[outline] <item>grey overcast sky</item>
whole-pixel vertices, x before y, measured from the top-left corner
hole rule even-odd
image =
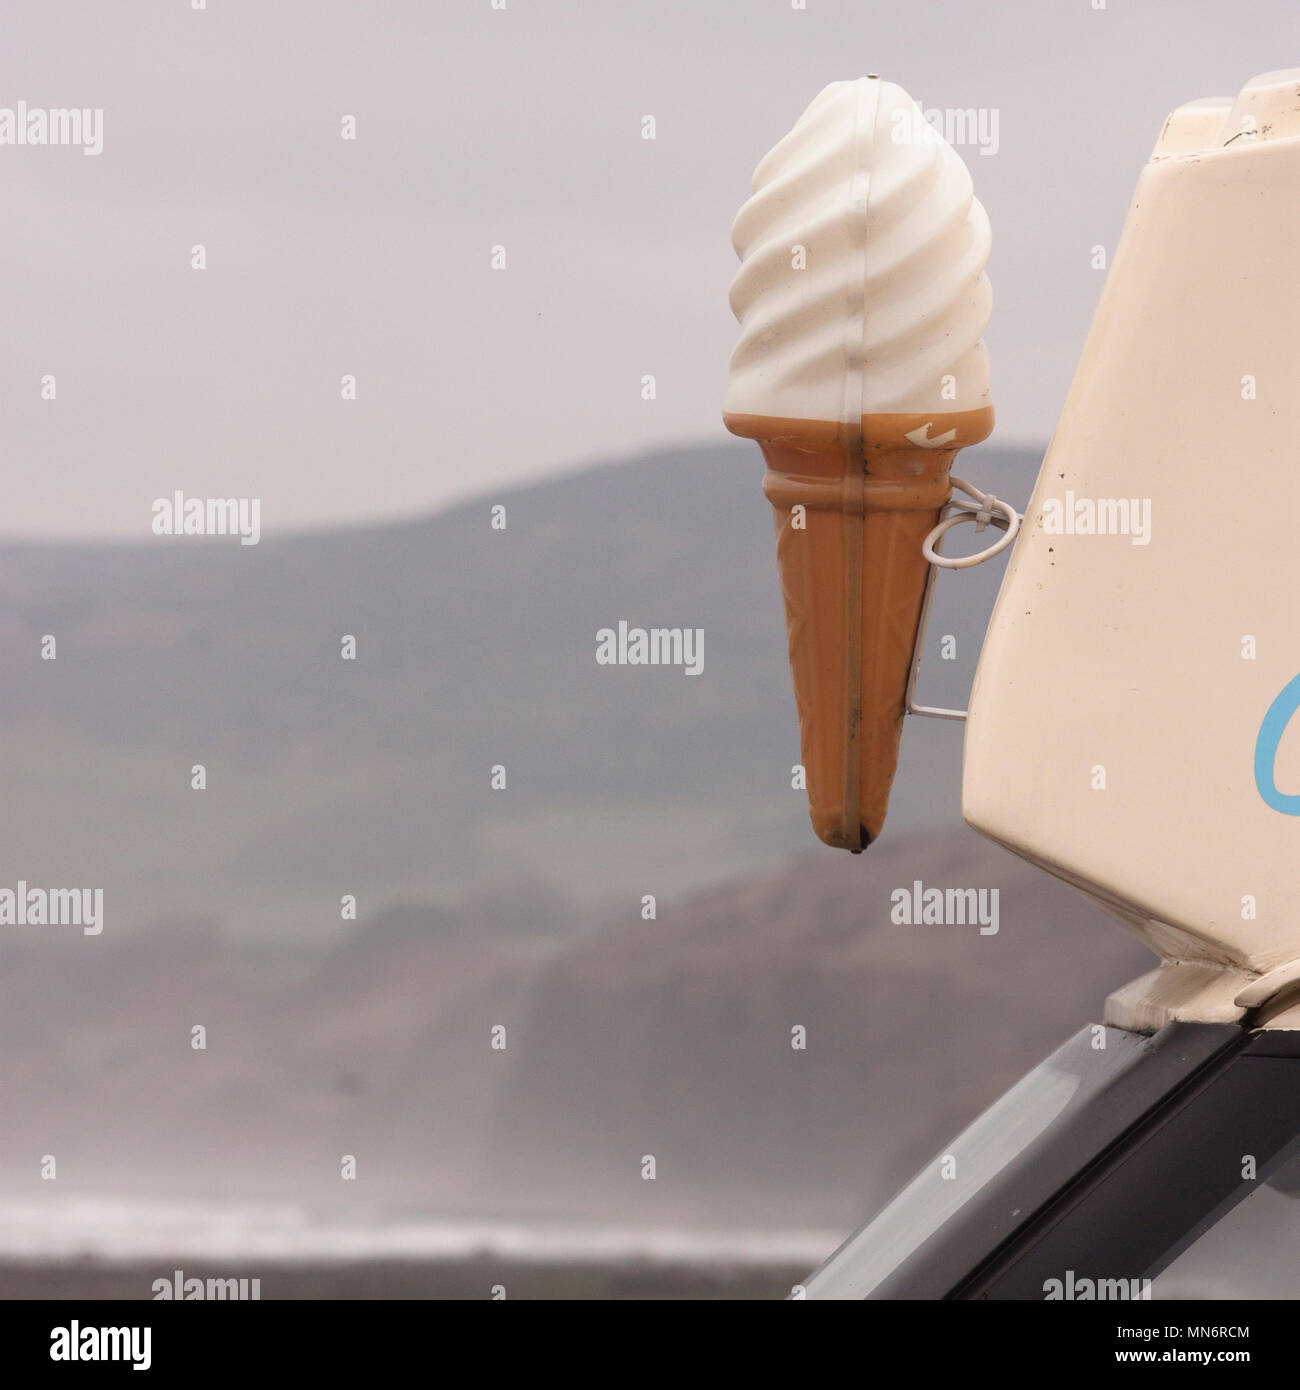
[[[900,83],[927,108],[981,108],[998,115],[998,152],[961,148],[992,221],[994,312],[988,335],[1001,440],[1040,443],[1050,435],[1105,276],[1090,265],[1093,245],[1113,249],[1136,177],[1169,109],[1198,96],[1231,95],[1254,73],[1300,64],[1300,5],[1282,0],[940,0],[624,0],[372,0],[211,0],[199,11],[187,0],[5,0],[0,106],[103,108],[103,151],[0,145],[7,220],[0,255],[6,333],[0,346],[0,436],[7,472],[0,532],[148,538],[153,498],[172,495],[260,497],[264,534],[419,513],[466,496],[651,446],[718,438],[727,360],[736,332],[726,299],[735,264],[728,233],[755,164],[827,81],[875,72]],[[341,400],[342,375],[356,375],[357,400]],[[657,399],[641,399],[642,375],[657,377]],[[190,269],[193,245],[206,248],[207,269]],[[341,138],[343,116],[356,116],[356,140]],[[41,399],[45,375],[56,377],[56,400]],[[642,139],[644,115],[655,116],[657,139]],[[491,269],[496,244],[506,247],[506,270]]]

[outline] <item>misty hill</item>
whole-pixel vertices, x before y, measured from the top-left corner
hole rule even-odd
[[[523,1045],[495,1113],[489,1170],[503,1189],[530,1184],[649,1216],[687,1204],[697,1219],[848,1226],[880,1205],[982,1109],[1081,1025],[1100,1019],[1105,994],[1151,967],[1152,957],[1074,891],[962,828],[939,838],[918,831],[879,841],[860,860],[805,851],[786,866],[701,892],[664,921],[591,937],[550,960],[529,997],[530,1013],[513,1036]],[[891,892],[919,881],[939,887],[1000,885],[1000,929],[986,936],[973,926],[895,925],[890,918]],[[642,1182],[638,1164],[645,1153],[657,1158],[656,1182]],[[791,1047],[794,1026],[806,1028],[806,1050]]]
[[[487,932],[436,908],[383,916],[327,950],[232,949],[202,922],[86,943],[0,943],[0,1048],[6,1109],[0,1156],[5,1197],[36,1201],[117,1192],[230,1201],[252,1197],[301,1201],[349,1214],[462,1212],[785,1228],[849,1228],[1019,1075],[1100,1010],[1105,993],[1148,967],[1149,955],[1069,889],[965,830],[885,836],[860,859],[808,849],[784,864],[703,890],[653,921],[618,921],[579,934]],[[918,879],[934,887],[1001,887],[997,931],[890,923],[890,894]],[[357,1156],[358,1183],[338,1181],[341,1154]],[[39,1159],[56,1154],[58,1183],[40,1182]],[[641,1181],[644,1154],[656,1156],[657,1180]],[[793,1026],[806,1028],[807,1050],[790,1048]],[[190,1046],[195,1024],[206,1029],[205,1049]],[[505,1049],[490,1046],[496,1026],[505,1027]]]
[[[485,887],[549,888],[589,908],[632,907],[646,891],[669,897],[810,842],[803,795],[788,786],[798,749],[771,526],[757,449],[735,443],[652,455],[484,498],[425,520],[243,545],[232,539],[150,537],[141,545],[0,545],[0,710],[0,768],[8,793],[0,810],[0,879],[103,886],[108,932],[194,915],[253,939],[327,936],[341,929],[339,898],[356,893],[363,916],[406,902],[451,904]],[[929,722],[909,730],[889,830],[956,820],[961,730]],[[1002,566],[998,564],[942,581],[932,634],[958,634],[957,662],[930,661],[925,677],[929,699],[963,701]],[[704,672],[595,665],[596,631],[624,619],[632,625],[704,628]],[[961,455],[961,472],[1022,503],[1037,471],[1037,454],[985,448]],[[491,530],[489,506],[506,505],[507,530]],[[190,790],[191,766],[206,766],[207,790]],[[357,661],[340,659],[343,635],[356,637]],[[492,766],[507,768],[507,790],[490,789]],[[44,634],[57,638],[57,660],[40,659]]]

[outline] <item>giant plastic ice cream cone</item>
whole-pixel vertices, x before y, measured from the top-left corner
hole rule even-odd
[[[859,851],[879,835],[897,762],[907,683],[927,576],[922,544],[950,497],[949,468],[958,449],[987,437],[993,422],[982,333],[990,311],[988,223],[960,157],[928,126],[906,92],[874,77],[829,85],[756,169],[753,194],[736,219],[732,238],[742,262],[730,298],[743,332],[732,359],[724,419],[731,432],[759,440],[767,463],[764,491],[773,505],[792,670],[812,820],[817,835],[830,845]]]

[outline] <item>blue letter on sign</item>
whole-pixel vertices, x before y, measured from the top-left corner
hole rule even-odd
[[[1274,774],[1276,755],[1283,735],[1290,720],[1300,706],[1300,674],[1285,686],[1269,708],[1260,727],[1255,748],[1254,766],[1256,786],[1265,803],[1274,810],[1290,815],[1300,815],[1300,794],[1294,795],[1283,794],[1277,789]]]

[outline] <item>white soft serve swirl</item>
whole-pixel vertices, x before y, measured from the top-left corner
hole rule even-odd
[[[753,193],[733,223],[733,243],[742,263],[729,297],[743,332],[732,355],[725,409],[728,413],[829,421],[854,421],[860,414],[953,412],[990,404],[987,355],[981,339],[991,308],[991,288],[984,270],[990,250],[990,227],[962,158],[926,124],[912,99],[895,84],[865,78],[830,84],[814,99],[790,133],[760,162],[753,176]],[[797,246],[803,246],[806,269],[794,268]]]

